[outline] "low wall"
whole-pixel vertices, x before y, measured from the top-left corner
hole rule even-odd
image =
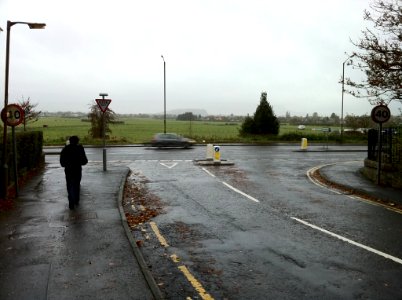
[[[389,164],[382,163],[381,168],[380,181],[380,185],[389,186],[396,188],[402,188],[402,166],[397,166]],[[361,169],[362,174],[367,178],[373,181],[373,182],[377,182],[377,172],[378,162],[366,159],[364,161],[364,168]]]

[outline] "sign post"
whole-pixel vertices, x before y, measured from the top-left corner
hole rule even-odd
[[[1,111],[1,117],[5,125],[13,127],[12,128],[13,150],[13,171],[14,175],[15,191],[17,197],[19,193],[18,180],[17,155],[17,150],[15,132],[15,126],[19,125],[23,122],[25,113],[23,109],[20,105],[16,104],[10,104],[5,108]],[[5,191],[5,192],[7,196],[7,191]],[[7,184],[6,187],[7,190]]]
[[[381,158],[382,146],[382,124],[386,122],[390,119],[391,115],[390,111],[388,107],[382,103],[379,104],[372,109],[371,116],[371,117],[374,122],[379,124],[378,143],[378,156],[377,161],[378,159],[377,170],[377,184],[380,185],[381,169],[381,164],[382,156]]]
[[[331,132],[331,128],[322,128],[322,132],[325,132],[326,138],[326,150],[328,150],[329,137],[328,136],[329,132]]]
[[[105,122],[106,122],[105,117],[105,113],[107,110],[110,103],[111,103],[111,99],[105,99],[106,95],[107,97],[109,95],[106,93],[101,93],[98,95],[102,97],[102,99],[95,99],[97,103],[103,114],[102,115],[102,122],[103,126],[102,130],[103,140],[103,171],[107,171],[107,167],[106,162],[107,162],[106,155],[106,150],[105,131],[106,130],[105,127],[106,127]]]

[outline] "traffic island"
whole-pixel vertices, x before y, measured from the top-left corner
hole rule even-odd
[[[234,165],[234,162],[229,161],[227,160],[221,159],[221,153],[220,149],[221,147],[216,145],[208,144],[206,148],[206,158],[204,159],[194,160],[194,163],[198,165],[207,166],[223,166]]]
[[[205,166],[229,166],[234,165],[234,162],[226,160],[222,160],[216,161],[212,159],[205,159],[201,160],[194,160],[194,163],[198,165]]]

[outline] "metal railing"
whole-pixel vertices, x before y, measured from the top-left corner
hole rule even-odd
[[[394,164],[402,162],[402,127],[393,127],[391,128],[384,128],[381,133],[381,139],[382,143],[381,150],[381,161],[388,164]],[[370,129],[368,132],[368,156],[367,156],[369,160],[378,161],[379,135],[377,129]]]

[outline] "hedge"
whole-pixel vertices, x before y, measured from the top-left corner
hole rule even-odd
[[[26,173],[43,165],[44,164],[43,141],[43,131],[30,131],[28,132],[16,132],[17,163],[18,177],[23,177]],[[13,144],[12,134],[7,134],[7,154],[8,176],[8,181],[9,185],[13,183],[14,173]],[[3,138],[1,138],[0,145],[0,183],[3,182],[3,143]],[[5,194],[1,190],[0,195]],[[2,188],[3,184],[0,184],[0,188]]]

